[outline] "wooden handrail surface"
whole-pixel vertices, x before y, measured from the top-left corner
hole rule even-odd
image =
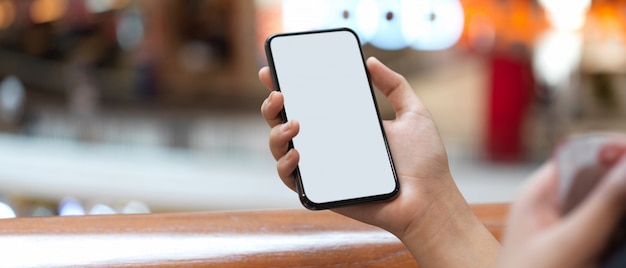
[[[57,266],[126,267],[142,266],[157,267],[205,267],[209,266],[226,267],[300,267],[304,266],[341,267],[418,267],[410,254],[396,237],[378,228],[364,224],[329,211],[309,211],[303,210],[242,211],[89,216],[16,218],[0,220],[0,267],[53,267]],[[475,213],[490,231],[499,239],[503,231],[509,204],[482,204],[471,206]]]

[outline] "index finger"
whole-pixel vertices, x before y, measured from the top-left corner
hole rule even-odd
[[[278,92],[274,92],[274,88],[273,83],[271,76],[269,67],[265,66],[259,70],[258,75],[259,79],[264,85],[264,86],[270,90],[270,95],[266,98],[262,104],[261,108],[261,112],[264,118],[270,127],[273,127],[283,122],[281,115],[280,114],[283,104],[283,96]]]

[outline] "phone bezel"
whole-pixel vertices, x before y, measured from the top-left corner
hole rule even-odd
[[[295,185],[300,201],[306,209],[315,210],[320,210],[366,203],[386,201],[395,198],[398,194],[400,190],[400,185],[384,128],[382,119],[371,81],[371,77],[367,68],[358,36],[352,29],[346,28],[336,28],[330,29],[282,33],[272,35],[267,38],[265,42],[265,50],[275,92],[276,91],[281,91],[276,70],[271,47],[271,43],[274,39],[292,36],[327,33],[341,31],[346,31],[354,35],[356,47],[359,51],[360,56],[368,82],[371,98],[375,108],[380,129],[391,168],[395,185],[394,189],[390,192],[381,194],[319,203],[310,200],[307,196],[304,187],[299,167],[296,168],[293,174],[295,179]],[[287,113],[284,106],[280,113],[283,123],[288,121]],[[293,140],[289,140],[289,149],[294,148]]]

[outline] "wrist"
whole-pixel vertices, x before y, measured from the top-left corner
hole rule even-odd
[[[446,179],[451,185],[438,194],[422,217],[413,221],[403,233],[397,235],[422,267],[494,267],[501,247],[499,243],[475,215],[450,177]]]

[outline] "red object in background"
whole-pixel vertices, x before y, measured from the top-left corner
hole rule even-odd
[[[486,150],[487,156],[490,160],[499,161],[520,161],[523,157],[523,124],[529,102],[529,97],[533,87],[534,81],[528,55],[521,50],[508,54],[496,54],[492,57],[490,62],[491,72],[488,117],[488,126],[486,138]]]

